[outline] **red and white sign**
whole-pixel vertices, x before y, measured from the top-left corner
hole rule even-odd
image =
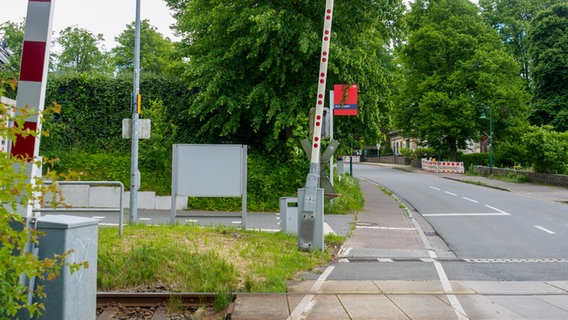
[[[356,84],[349,85],[343,84],[335,84],[334,87],[334,116],[356,116],[358,112],[358,85]]]

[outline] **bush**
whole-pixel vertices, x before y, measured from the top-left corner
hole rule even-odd
[[[561,133],[553,131],[551,126],[537,127],[533,125],[523,138],[533,169],[536,172],[558,174],[568,173],[568,132]]]
[[[495,146],[494,153],[494,162],[495,166],[504,168],[525,167],[529,166],[529,160],[528,162],[527,152],[524,146],[510,143],[506,142],[502,142]]]
[[[458,161],[463,162],[464,162],[464,166],[465,168],[469,168],[475,165],[488,166],[489,164],[489,153],[473,153],[471,154],[462,154],[458,155]]]

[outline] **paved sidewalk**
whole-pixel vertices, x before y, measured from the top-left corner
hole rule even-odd
[[[430,260],[435,264],[437,258],[444,258],[452,255],[443,243],[436,242],[427,237],[429,225],[418,217],[413,217],[400,208],[397,201],[370,183],[363,181],[361,185],[366,199],[366,207],[354,222],[357,228],[345,243],[336,262],[308,281],[290,281],[286,294],[238,294],[231,319],[235,320],[274,319],[477,319],[568,319],[568,281],[541,282],[449,281],[445,279],[433,281],[403,281],[381,280],[335,281],[327,279],[335,267],[347,258],[371,259],[392,258],[416,258]]]

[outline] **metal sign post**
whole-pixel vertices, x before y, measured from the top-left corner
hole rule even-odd
[[[140,0],[136,0],[136,18],[135,37],[134,60],[134,80],[133,91],[131,100],[132,114],[131,131],[132,135],[131,156],[131,173],[130,196],[129,223],[134,224],[138,223],[137,206],[137,193],[140,186],[140,173],[138,167],[138,140],[139,128],[138,124],[141,100],[139,92],[140,72]]]

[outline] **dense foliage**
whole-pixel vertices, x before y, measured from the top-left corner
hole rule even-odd
[[[93,35],[89,30],[76,27],[68,27],[61,31],[56,41],[63,49],[61,53],[55,55],[56,61],[51,63],[54,68],[59,72],[86,73],[95,73],[112,74],[112,67],[109,60],[108,55],[101,50],[102,42],[104,38],[102,34]]]
[[[551,125],[558,131],[568,131],[568,88],[566,84],[568,80],[568,28],[568,3],[563,3],[541,12],[532,20],[529,36],[531,42],[530,55],[532,62],[531,75],[533,79],[533,103],[531,113],[532,123],[538,125]]]
[[[514,136],[514,128],[522,127],[527,97],[523,92],[517,65],[511,56],[507,54],[496,31],[486,24],[479,15],[476,6],[466,0],[444,0],[430,1],[416,0],[406,18],[410,32],[407,43],[399,50],[402,76],[399,103],[394,113],[396,127],[403,130],[405,135],[414,137],[423,143],[448,155],[450,159],[456,160],[458,149],[464,149],[468,140],[478,140],[480,132],[485,131],[479,118],[484,108],[492,108],[495,133],[496,137]]]
[[[538,12],[546,9],[552,5],[563,2],[563,0],[479,0],[479,4],[482,15],[487,22],[499,33],[507,51],[512,54],[519,65],[521,71],[520,74],[527,90],[532,87],[530,74],[531,64],[531,60],[528,52],[531,42],[527,37],[531,22]]]
[[[175,27],[183,37],[178,53],[189,60],[185,75],[200,92],[193,97],[190,115],[202,125],[196,135],[220,142],[229,141],[274,150],[283,145],[291,138],[302,139],[307,136],[309,107],[315,100],[324,13],[324,1],[253,1],[167,0],[177,20]],[[340,140],[352,133],[364,137],[367,143],[375,143],[380,137],[380,124],[385,124],[389,86],[389,44],[399,33],[399,21],[404,8],[401,0],[362,1],[336,2],[331,38],[328,83],[359,83],[361,116],[353,119],[338,120],[337,131]]]

